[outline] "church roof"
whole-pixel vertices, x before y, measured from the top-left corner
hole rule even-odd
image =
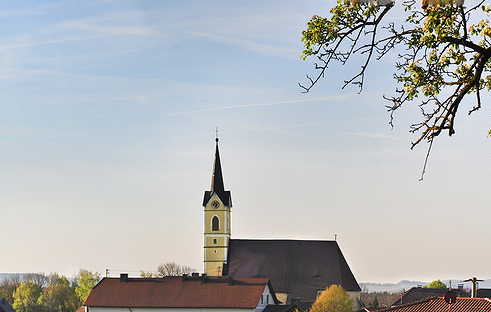
[[[223,204],[229,207],[232,207],[231,195],[231,191],[225,191],[224,185],[221,165],[218,144],[218,138],[216,138],[216,145],[215,158],[212,177],[211,190],[209,191],[205,191],[203,202],[203,206],[207,206],[206,205],[214,193],[218,195]]]
[[[256,308],[260,298],[267,286],[269,287],[275,303],[278,303],[268,279],[233,279],[221,277],[199,277],[175,277],[153,278],[104,278],[92,289],[84,305],[90,307],[115,307],[136,308],[140,307],[167,308]]]
[[[341,285],[346,291],[361,291],[359,286],[346,261],[336,241],[296,240],[257,240],[231,239],[229,246],[228,263],[224,270],[224,274],[235,277],[243,278],[247,277],[264,278],[269,278],[276,293],[289,293],[292,298],[299,297],[302,302],[315,302],[318,290],[323,290],[334,284]]]

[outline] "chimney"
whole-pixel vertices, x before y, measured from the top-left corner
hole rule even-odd
[[[125,283],[128,282],[128,274],[126,273],[121,273],[120,276],[120,281],[121,283]]]

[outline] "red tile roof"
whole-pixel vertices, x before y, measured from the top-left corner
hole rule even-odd
[[[164,307],[197,308],[256,308],[266,287],[269,286],[274,301],[277,301],[268,279],[233,279],[231,283],[228,277],[165,277],[163,278],[128,278],[127,282],[121,282],[120,278],[104,278],[93,288],[84,305],[91,307]]]
[[[470,298],[458,297],[455,303],[451,304],[451,308],[444,300],[442,296],[437,298],[432,298],[417,302],[380,310],[382,312],[439,312],[443,311],[460,312],[487,312],[491,311],[491,300],[487,298]]]

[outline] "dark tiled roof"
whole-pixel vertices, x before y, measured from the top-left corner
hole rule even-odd
[[[316,298],[318,290],[322,290],[333,284],[341,285],[346,291],[361,291],[359,286],[346,261],[336,241],[286,240],[253,240],[231,239],[229,246],[228,264],[224,269],[224,273],[234,277],[244,278],[248,277],[269,278],[276,293],[288,293],[293,297],[300,297],[300,301],[314,302]]]
[[[7,300],[3,298],[1,299],[0,300],[0,312],[15,312],[15,311],[7,301]]]
[[[491,298],[491,289],[487,289],[481,288],[483,289],[477,289],[477,297],[482,298]]]
[[[206,206],[208,202],[215,193],[217,194],[217,195],[225,206],[230,207],[232,207],[231,191],[215,192],[209,191],[205,191],[203,202],[203,206]]]
[[[302,311],[302,310],[297,304],[294,304],[290,305],[268,305],[264,308],[263,312],[289,312]]]
[[[432,298],[426,299],[422,301],[417,302],[389,308],[378,311],[385,312],[441,312],[445,311],[458,312],[489,312],[491,309],[491,300],[487,298],[462,298],[458,297],[455,303],[451,304],[451,308],[444,300],[442,296],[437,298]]]
[[[435,297],[443,297],[448,290],[449,289],[437,288],[433,288],[413,287],[401,295],[398,300],[394,302],[391,306],[396,306],[400,305],[419,301],[425,299]],[[463,290],[459,289],[453,289],[452,291],[456,293],[457,297],[469,297],[468,293]]]
[[[271,286],[267,279],[233,279],[217,277],[190,277],[186,278],[180,277],[166,277],[162,278],[128,278],[126,282],[121,282],[120,278],[104,278],[92,289],[84,305],[90,307],[124,307],[128,308],[139,307],[151,307],[160,308],[164,307],[189,308],[256,308],[260,298],[266,286]],[[270,289],[274,302],[278,303],[272,288]]]

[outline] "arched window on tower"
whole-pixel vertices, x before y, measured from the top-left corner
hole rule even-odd
[[[216,216],[215,215],[212,219],[212,231],[219,231],[219,218]]]

